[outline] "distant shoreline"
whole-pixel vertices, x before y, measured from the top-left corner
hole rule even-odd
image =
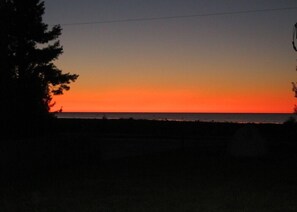
[[[183,121],[202,122],[243,123],[268,123],[281,124],[289,120],[290,118],[296,115],[292,113],[173,113],[169,112],[165,113],[159,113],[143,112],[145,113],[137,112],[132,113],[124,112],[79,112],[63,112],[61,113],[57,113],[56,116],[61,119],[123,119],[146,120],[171,121]]]

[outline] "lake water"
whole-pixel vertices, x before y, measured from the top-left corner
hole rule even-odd
[[[110,119],[133,119],[137,120],[141,119],[150,120],[157,120],[180,121],[192,121],[215,122],[224,122],[247,123],[268,123],[281,124],[286,121],[291,117],[297,118],[295,114],[283,113],[106,113],[98,112],[94,113],[76,112],[65,112],[57,114],[57,118],[64,118],[87,119],[104,119],[102,118]]]

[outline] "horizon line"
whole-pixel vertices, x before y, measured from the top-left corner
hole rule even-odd
[[[120,112],[118,111],[114,112],[110,111],[109,112],[105,111],[64,111],[58,112],[52,111],[49,113],[125,113],[130,114],[128,113],[141,114],[163,114],[161,113],[166,114],[288,114],[297,115],[296,113],[292,112],[149,112],[151,111],[143,112],[131,112],[124,111]]]

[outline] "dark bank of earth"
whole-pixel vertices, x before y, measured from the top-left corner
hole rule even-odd
[[[232,143],[240,143],[235,148],[250,148],[240,140],[251,140],[255,143],[260,143],[257,137],[254,142],[253,137],[258,136],[260,139],[265,141],[265,153],[261,155],[249,155],[253,158],[263,159],[266,158],[290,158],[290,160],[294,160],[297,150],[297,125],[293,124],[249,124],[227,123],[192,122],[158,121],[125,119],[121,120],[103,120],[63,119],[57,119],[50,128],[51,130],[46,134],[29,138],[15,139],[2,139],[0,152],[1,160],[1,168],[12,172],[17,171],[24,173],[32,171],[43,171],[55,172],[55,170],[67,168],[76,168],[81,166],[85,169],[92,167],[97,167],[112,162],[118,163],[124,159],[134,162],[133,157],[144,158],[148,160],[158,155],[159,161],[167,159],[168,154],[171,156],[169,162],[174,158],[187,158],[187,164],[198,159],[214,159],[221,160],[225,159],[240,160],[245,159],[245,157],[234,157],[234,154],[230,154],[230,147]],[[252,127],[252,132],[248,129]]]
[[[217,157],[228,156],[228,149],[232,141],[234,144],[234,138],[239,132],[243,131],[243,135],[239,136],[239,140],[253,139],[254,134],[264,140],[267,150],[267,156],[280,155],[295,155],[297,142],[297,125],[293,124],[249,124],[227,123],[195,122],[157,121],[125,119],[121,120],[57,119],[52,124],[46,134],[29,138],[13,139],[5,138],[1,143],[1,149],[2,165],[14,168],[15,163],[24,168],[42,168],[46,165],[47,168],[61,166],[76,166],[81,164],[84,166],[95,166],[111,159],[123,158],[137,156],[146,156],[157,153],[168,152],[182,154],[191,154],[196,157],[208,157],[213,156]],[[252,128],[252,132],[245,132],[245,128]],[[244,144],[240,144],[242,148],[246,148]]]
[[[131,120],[99,120],[59,119],[50,135],[32,138],[13,140],[6,139],[1,145],[1,174],[0,211],[224,211],[297,211],[297,161],[296,157],[297,145],[297,125],[214,123]],[[266,143],[268,152],[259,156],[236,156],[229,154],[228,147],[238,132],[248,126],[252,126]],[[244,137],[254,136],[247,133]]]

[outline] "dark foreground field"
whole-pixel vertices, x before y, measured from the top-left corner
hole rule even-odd
[[[261,125],[221,123],[182,122],[121,120],[58,120],[52,133],[34,138],[14,139],[5,138],[1,143],[1,172],[0,211],[90,211],[219,211],[225,212],[230,211],[297,211],[297,127],[293,125]],[[243,140],[260,139],[265,142],[265,150],[248,155],[233,155],[230,146],[236,139],[241,128],[251,127],[258,132],[246,130],[238,137]],[[242,152],[239,146],[238,152]]]

